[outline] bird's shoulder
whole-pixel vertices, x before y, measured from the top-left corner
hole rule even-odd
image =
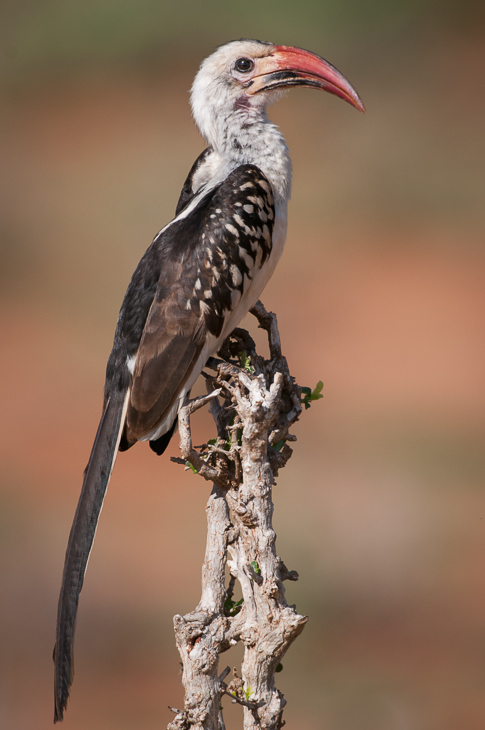
[[[199,155],[193,164],[186,178],[181,191],[176,208],[175,215],[177,216],[184,210],[194,197],[197,191],[198,190],[194,190],[194,177],[208,157],[213,151],[212,147],[209,146]]]

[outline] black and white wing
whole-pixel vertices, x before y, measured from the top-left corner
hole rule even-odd
[[[174,221],[153,243],[140,265],[143,269],[159,272],[156,289],[139,338],[139,327],[124,314],[135,310],[133,297],[141,288],[135,272],[133,291],[128,290],[126,304],[122,309],[117,340],[112,356],[119,364],[123,356],[132,362],[133,378],[122,440],[124,448],[139,440],[164,432],[172,425],[182,391],[190,388],[209,356],[217,350],[222,336],[226,336],[228,324],[236,325],[233,316],[242,300],[250,300],[254,273],[265,265],[271,253],[274,214],[271,190],[266,180],[257,167],[248,165],[237,168],[221,185],[207,193],[187,216]],[[119,367],[113,369],[116,377]],[[107,394],[111,388],[107,381]],[[244,315],[252,302],[238,319]]]
[[[72,682],[73,667],[72,650],[78,601],[101,507],[118,448],[125,449],[142,439],[156,441],[173,431],[180,398],[192,385],[210,355],[217,351],[224,338],[239,322],[259,296],[262,286],[258,274],[268,263],[272,250],[272,236],[275,211],[270,183],[255,165],[243,165],[234,170],[223,182],[194,203],[190,173],[179,203],[180,215],[158,235],[141,260],[131,280],[121,308],[113,348],[107,367],[104,410],[85,476],[83,487],[68,544],[59,604],[55,662],[55,721],[62,720]]]

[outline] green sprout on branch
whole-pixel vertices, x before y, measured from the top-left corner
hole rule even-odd
[[[323,398],[321,392],[323,388],[323,382],[319,380],[313,392],[310,387],[301,387],[302,395],[301,401],[305,408],[306,409],[310,408],[311,402]]]
[[[254,374],[255,370],[251,363],[251,356],[247,355],[247,352],[244,350],[239,353],[240,366],[251,374]]]
[[[224,604],[224,608],[228,615],[232,617],[237,615],[240,611],[242,607],[244,601],[244,597],[237,601],[233,601],[231,597],[227,597]]]

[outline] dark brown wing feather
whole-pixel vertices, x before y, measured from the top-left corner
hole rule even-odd
[[[162,280],[149,313],[144,332],[141,340],[133,376],[133,383],[127,415],[127,435],[129,439],[142,437],[154,428],[165,418],[175,402],[191,373],[205,343],[207,331],[200,307],[195,303],[187,308],[196,279],[190,276],[186,276],[171,285],[168,296]],[[171,271],[171,278],[181,274],[183,268],[181,263],[178,272]]]

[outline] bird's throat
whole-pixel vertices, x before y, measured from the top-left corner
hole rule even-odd
[[[263,172],[270,182],[277,202],[285,202],[289,199],[291,192],[292,167],[287,145],[279,129],[265,115],[236,106],[233,112],[224,119],[217,120],[221,126],[217,144],[213,146],[216,152],[225,163],[232,169],[244,164],[254,164]]]

